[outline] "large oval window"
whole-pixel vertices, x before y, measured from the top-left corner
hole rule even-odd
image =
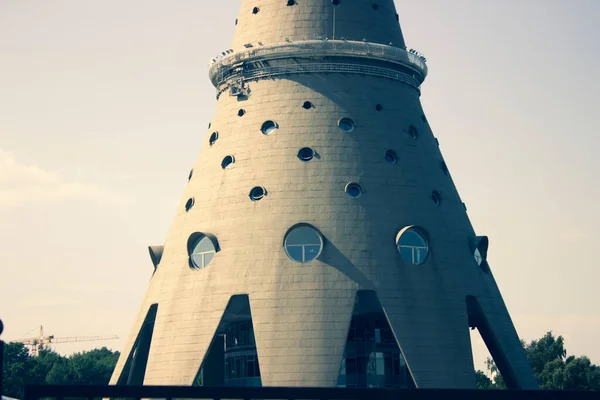
[[[302,263],[307,263],[317,258],[321,254],[323,247],[323,239],[320,233],[316,229],[309,225],[300,225],[291,229],[287,234],[284,241],[284,246],[286,253],[290,259]]]
[[[193,268],[197,269],[201,269],[205,268],[210,264],[214,257],[216,252],[215,246],[212,240],[207,236],[199,234],[191,246],[190,259],[190,264]]]
[[[406,227],[397,235],[396,244],[401,257],[406,261],[412,264],[417,265],[424,263],[429,251],[429,247],[426,239],[423,233],[421,233],[416,227]]]

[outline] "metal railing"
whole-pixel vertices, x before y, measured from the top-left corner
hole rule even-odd
[[[283,66],[266,67],[255,69],[234,69],[230,70],[219,79],[219,83],[217,87],[217,97],[230,87],[229,83],[262,79],[267,79],[285,75],[319,73],[341,73],[365,75],[376,76],[390,79],[398,81],[416,89],[420,91],[420,82],[415,78],[401,72],[391,69],[366,65],[338,63],[306,63],[302,64],[291,64]]]
[[[37,400],[51,398],[60,400],[68,398],[97,399],[101,398],[162,399],[170,400],[175,399],[242,399],[246,400],[257,399],[265,400],[269,399],[304,400],[446,400],[560,400],[598,400],[600,396],[598,392],[535,391],[483,390],[421,389],[382,389],[360,388],[314,388],[292,387],[193,387],[171,386],[27,386],[25,392],[24,400]]]
[[[427,66],[422,57],[405,49],[373,43],[366,42],[335,40],[328,41],[314,40],[297,42],[286,42],[273,45],[257,47],[223,56],[211,63],[209,70],[210,79],[217,88],[222,82],[222,77],[226,75],[226,71],[237,65],[253,61],[266,60],[266,61],[287,58],[323,56],[347,56],[373,59],[400,65],[414,70],[421,78],[419,84],[424,80],[427,74]]]

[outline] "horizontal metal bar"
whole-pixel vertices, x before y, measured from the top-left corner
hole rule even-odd
[[[480,390],[426,389],[341,388],[272,387],[201,387],[167,386],[51,386],[33,385],[26,387],[24,400],[36,400],[44,398],[110,398],[187,399],[254,399],[353,400],[436,400],[450,399],[473,400],[559,400],[565,399],[580,400],[600,400],[600,392],[539,391]]]

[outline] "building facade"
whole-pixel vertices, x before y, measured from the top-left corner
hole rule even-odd
[[[421,86],[428,72],[424,57],[406,48],[393,0],[242,0],[232,47],[211,62],[210,77],[217,90],[217,108],[164,246],[149,248],[155,271],[111,383],[116,384],[475,388],[475,381],[469,329],[478,329],[510,388],[533,389],[537,385],[487,261],[488,238],[476,235],[421,107]]]

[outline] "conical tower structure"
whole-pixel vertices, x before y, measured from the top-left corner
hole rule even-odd
[[[149,249],[156,269],[131,334],[111,381],[115,384],[182,385],[223,385],[475,388],[469,328],[478,328],[509,387],[535,389],[536,383],[514,327],[486,260],[488,240],[475,234],[421,106],[419,89],[427,74],[425,59],[416,51],[406,49],[393,0],[242,0],[232,47],[221,54],[210,65],[210,77],[217,90],[217,108],[165,244]]]

